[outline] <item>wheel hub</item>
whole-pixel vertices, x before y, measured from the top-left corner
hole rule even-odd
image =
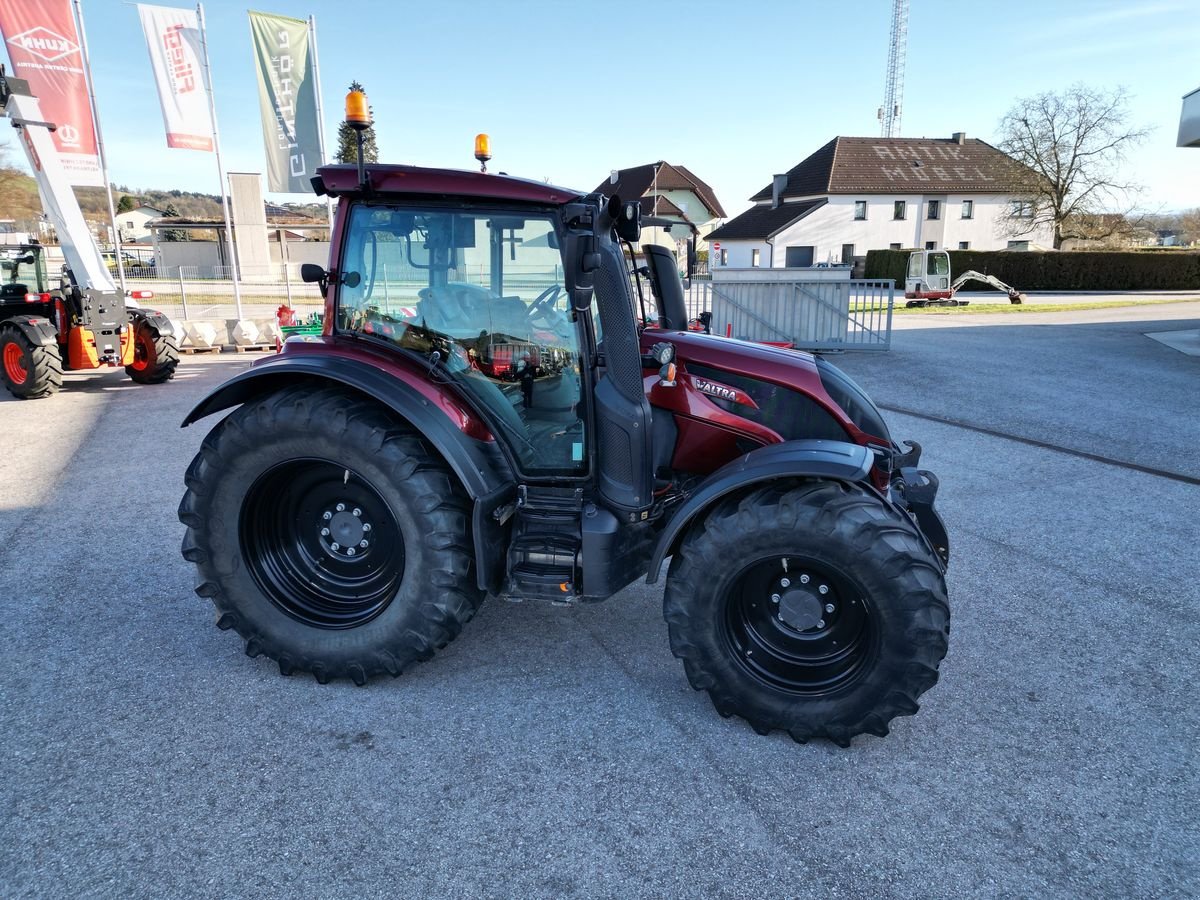
[[[322,545],[326,551],[340,556],[355,557],[369,549],[371,524],[364,520],[362,509],[340,501],[334,507],[323,512],[318,525]]]
[[[823,604],[816,592],[803,589],[791,588],[780,595],[779,612],[780,619],[787,625],[799,631],[804,631],[824,625]]]

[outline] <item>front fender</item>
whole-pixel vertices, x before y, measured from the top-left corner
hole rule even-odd
[[[790,478],[817,478],[850,482],[865,481],[875,461],[874,453],[866,447],[846,442],[808,439],[787,441],[759,448],[727,464],[710,475],[690,497],[674,512],[660,536],[649,564],[647,575],[647,584],[656,583],[663,560],[675,552],[683,535],[691,524],[723,497],[761,482]]]

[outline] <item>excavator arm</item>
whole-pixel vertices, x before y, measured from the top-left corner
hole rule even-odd
[[[969,270],[960,274],[953,282],[950,289],[952,296],[959,291],[964,283],[974,280],[985,283],[1007,294],[1012,304],[1021,304],[1026,296],[994,276],[977,272],[973,270]]]

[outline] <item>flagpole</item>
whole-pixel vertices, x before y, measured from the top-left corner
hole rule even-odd
[[[125,275],[119,229],[115,217],[116,213],[113,198],[94,90],[94,83],[90,66],[90,60],[80,0],[73,0],[77,31],[79,36],[85,81],[88,91],[92,121],[97,144],[98,158],[106,194],[115,250],[115,257],[119,284],[122,292],[126,291]]]
[[[309,29],[309,48],[311,63],[313,69],[317,119],[321,161],[323,165],[328,162],[326,151],[324,114],[323,109],[321,84],[319,70],[315,16],[310,14],[308,21]],[[330,240],[332,240],[333,212],[333,199],[327,195],[326,202],[330,226]]]
[[[209,99],[210,114],[214,147],[220,183],[222,204],[224,216],[226,241],[233,277],[233,289],[238,321],[242,320],[243,314],[239,281],[239,269],[233,240],[226,181],[221,154],[218,126],[207,45],[205,22],[202,3],[197,3],[197,16],[201,42],[206,91]]]

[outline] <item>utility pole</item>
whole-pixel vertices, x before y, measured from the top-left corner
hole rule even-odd
[[[908,0],[893,0],[889,48],[884,101],[878,112],[882,137],[898,137],[900,133],[903,100],[909,6]]]

